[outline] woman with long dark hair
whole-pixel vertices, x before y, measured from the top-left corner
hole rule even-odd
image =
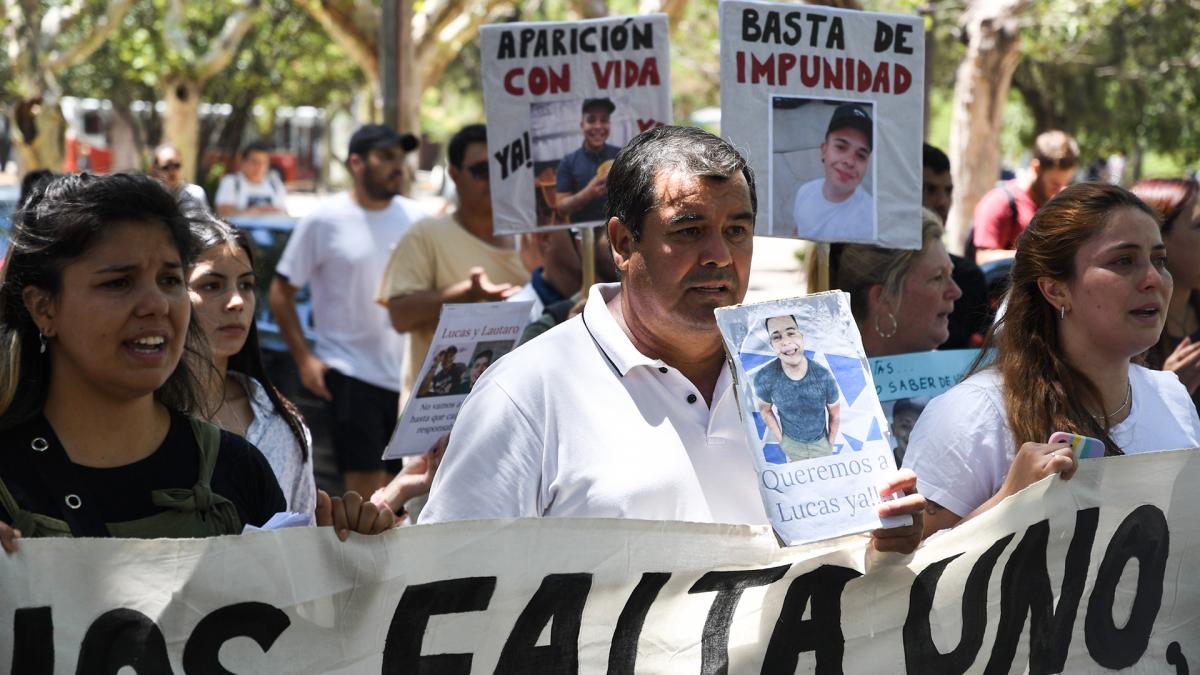
[[[205,389],[210,421],[224,429],[245,437],[265,455],[283,491],[290,512],[313,513],[317,495],[311,459],[311,436],[295,406],[280,394],[267,375],[262,359],[255,320],[255,283],[254,250],[247,234],[204,212],[192,210],[188,214],[196,251],[189,282],[194,313],[206,336],[214,369],[207,380]]]
[[[995,364],[981,369],[978,361],[971,376],[929,404],[912,431],[904,464],[919,475],[919,489],[931,505],[925,523],[926,535],[983,511],[1039,479],[1058,473],[1069,479],[1077,466],[1067,444],[1046,442],[1058,430],[1102,439],[1108,455],[1200,446],[1200,418],[1175,374],[1149,370],[1130,361],[1159,341],[1173,285],[1155,213],[1133,194],[1117,186],[1087,182],[1068,187],[1042,207],[1017,243],[1007,310],[989,332],[984,347],[995,350]]]

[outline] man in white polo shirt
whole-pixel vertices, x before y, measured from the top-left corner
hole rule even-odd
[[[767,524],[752,459],[740,424],[736,396],[712,310],[740,302],[746,290],[752,252],[756,202],[752,172],[732,145],[704,131],[685,127],[663,127],[641,134],[624,149],[609,173],[608,231],[622,283],[594,286],[584,312],[499,360],[483,375],[464,404],[422,516],[421,523],[478,518],[556,516],[629,518]],[[913,494],[881,506],[881,514],[914,513],[914,525],[874,533],[879,550],[912,550],[920,540],[924,499]],[[905,472],[890,485],[897,493],[915,487],[915,476]]]

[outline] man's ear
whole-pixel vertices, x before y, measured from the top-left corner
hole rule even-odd
[[[613,252],[614,261],[618,270],[625,273],[632,253],[634,241],[632,234],[626,225],[618,218],[614,216],[608,221],[608,236]]]
[[[50,337],[56,334],[54,327],[54,304],[50,292],[34,286],[26,286],[22,291],[22,298],[26,309],[39,329],[45,336]]]
[[[1043,276],[1038,278],[1037,282],[1039,290],[1048,303],[1058,312],[1065,306],[1069,313],[1071,306],[1071,298],[1069,288],[1065,282],[1048,277]]]
[[[1040,175],[1042,167],[1041,168],[1040,160],[1036,158],[1031,159],[1029,167],[1031,171],[1035,176]]]

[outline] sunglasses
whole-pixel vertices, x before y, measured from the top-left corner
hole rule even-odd
[[[486,160],[464,167],[468,172],[477,179],[482,180],[488,179],[489,175],[489,162]]]
[[[183,165],[179,162],[167,162],[169,163],[157,165],[160,170],[169,171],[180,170]]]

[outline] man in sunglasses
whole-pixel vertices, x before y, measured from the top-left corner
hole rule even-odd
[[[153,161],[149,173],[163,183],[172,193],[177,195],[181,203],[194,204],[208,210],[207,194],[201,186],[185,182],[182,178],[182,163],[180,153],[174,145],[164,144],[155,148]]]
[[[447,303],[465,303],[503,300],[515,293],[528,276],[512,237],[493,235],[493,220],[490,190],[486,126],[472,123],[451,137],[447,148],[449,167],[448,172],[457,189],[458,207],[451,213],[417,222],[401,239],[394,249],[378,287],[377,302],[386,308],[396,332],[409,334],[409,356],[401,387],[404,392],[412,391],[415,378],[430,346],[442,306]]]
[[[386,311],[374,302],[374,292],[386,266],[390,249],[414,223],[428,214],[417,202],[398,195],[406,177],[405,156],[419,145],[413,134],[400,134],[385,125],[369,124],[358,129],[351,137],[346,164],[352,179],[352,190],[329,197],[296,225],[281,256],[270,291],[270,306],[299,371],[302,385],[329,403],[334,456],[347,488],[366,496],[383,486],[400,467],[380,460],[399,413],[399,384],[404,365],[406,340],[391,329]],[[306,342],[294,301],[298,291],[307,285],[311,292],[316,342],[314,351]]]
[[[582,147],[569,153],[562,158],[557,171],[556,200],[555,208],[560,214],[569,216],[574,223],[603,223],[605,219],[605,200],[607,193],[606,177],[608,168],[621,148],[607,143],[610,133],[610,118],[616,106],[609,98],[594,98],[584,100],[582,107],[582,118],[580,126],[583,138]]]
[[[1063,131],[1053,130],[1040,134],[1035,140],[1033,158],[1027,171],[1015,179],[1006,182],[988,192],[977,204],[974,212],[973,237],[976,263],[980,265],[993,261],[1013,257],[1017,238],[1028,225],[1037,210],[1071,182],[1077,167],[1080,153],[1077,141]]]

